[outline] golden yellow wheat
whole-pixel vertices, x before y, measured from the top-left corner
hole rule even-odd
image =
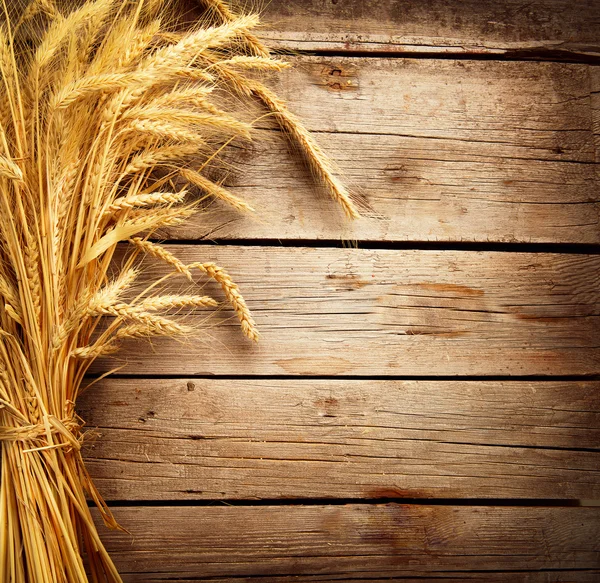
[[[116,582],[121,580],[97,533],[86,498],[94,500],[107,526],[119,527],[87,473],[80,454],[83,422],[74,411],[83,378],[95,358],[115,352],[123,339],[158,335],[171,336],[198,332],[185,323],[185,311],[218,306],[216,299],[201,294],[156,295],[166,277],[205,277],[216,281],[238,317],[245,336],[257,340],[257,327],[237,286],[224,269],[210,262],[184,263],[150,238],[159,228],[178,224],[198,210],[201,198],[214,197],[240,211],[251,212],[251,206],[202,173],[207,162],[233,140],[251,140],[253,127],[239,116],[216,105],[213,96],[219,91],[245,99],[258,99],[304,155],[312,172],[351,217],[359,215],[347,191],[333,174],[330,163],[309,134],[275,94],[259,80],[261,71],[280,71],[288,64],[273,58],[252,31],[259,24],[257,15],[238,15],[221,0],[204,0],[207,18],[193,30],[177,31],[164,21],[164,0],[92,0],[67,9],[53,0],[34,0],[16,18],[5,4],[0,33],[0,441],[2,445],[2,470],[0,494],[0,581],[18,583]],[[171,270],[168,275],[142,289],[138,279],[143,258],[163,261]],[[112,259],[120,242],[129,250],[118,266]]]

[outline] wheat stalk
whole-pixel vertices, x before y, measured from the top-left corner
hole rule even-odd
[[[49,583],[120,582],[120,577],[97,532],[86,497],[92,498],[107,526],[120,528],[87,473],[81,454],[84,422],[74,412],[84,377],[94,359],[117,351],[124,339],[197,334],[202,331],[186,322],[186,315],[200,308],[216,308],[220,294],[231,305],[247,338],[258,340],[258,329],[236,283],[223,268],[207,260],[185,264],[166,248],[150,239],[159,228],[179,224],[200,209],[199,200],[189,200],[188,190],[197,190],[240,211],[251,211],[250,205],[195,169],[204,169],[231,141],[252,139],[252,128],[235,109],[226,111],[213,97],[231,89],[242,99],[260,99],[304,153],[313,172],[350,216],[358,214],[348,193],[333,174],[330,163],[311,137],[286,107],[257,77],[262,71],[280,71],[288,65],[273,58],[252,31],[258,23],[257,15],[236,15],[222,0],[205,0],[210,19],[185,32],[169,29],[164,0],[89,0],[76,8],[51,0],[34,0],[14,23],[7,14],[0,21],[0,441],[3,450],[0,492],[0,582]],[[158,293],[169,277],[183,277],[193,286],[195,274],[210,278],[222,288],[214,297],[190,293]],[[171,270],[165,277],[143,284],[139,275],[148,257],[163,261]],[[122,242],[126,252],[119,262],[114,256]]]

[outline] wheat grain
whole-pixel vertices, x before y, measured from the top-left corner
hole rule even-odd
[[[233,22],[237,17],[224,0],[198,0],[200,4],[204,5],[217,15],[220,22]],[[270,52],[266,46],[255,36],[248,30],[243,32],[243,37],[246,43],[254,55],[265,57],[270,57]]]
[[[193,58],[210,49],[219,48],[231,41],[242,32],[258,26],[258,18],[255,14],[236,18],[223,25],[206,29],[201,29],[184,37],[175,44],[162,48],[141,63],[141,70],[146,71],[158,72],[165,69],[184,66]]]
[[[254,210],[251,206],[241,199],[231,193],[221,186],[207,179],[199,173],[189,169],[182,169],[180,172],[182,177],[208,194],[225,202],[237,210],[244,212],[253,212]]]
[[[192,131],[184,124],[176,123],[168,121],[140,120],[137,119],[130,122],[127,129],[131,132],[137,133],[146,134],[153,138],[161,138],[167,140],[181,142],[202,142],[202,136],[196,131]]]
[[[160,192],[145,194],[140,194],[129,196],[119,197],[105,210],[105,214],[113,215],[119,212],[138,207],[146,207],[158,205],[168,205],[181,203],[184,199],[186,195],[186,191],[181,191],[177,193]]]
[[[218,66],[223,67],[235,67],[260,70],[273,71],[281,71],[292,66],[289,62],[268,57],[239,55],[237,55],[229,59],[221,60]]]
[[[188,295],[165,295],[161,296],[147,298],[140,302],[139,309],[150,311],[163,311],[177,308],[190,307],[216,307],[218,304],[214,299],[208,296]]]
[[[80,79],[61,89],[51,102],[51,108],[53,109],[69,107],[76,102],[94,96],[95,93],[104,92],[110,92],[129,87],[133,84],[139,83],[140,81],[146,83],[153,80],[152,74],[135,72],[133,73],[112,73],[100,74]]]
[[[348,217],[352,219],[360,218],[360,214],[352,200],[350,193],[339,179],[334,175],[331,161],[326,156],[312,136],[288,109],[283,101],[261,83],[247,78],[237,74],[229,67],[217,63],[213,65],[225,80],[234,88],[237,93],[243,96],[253,95],[266,105],[269,110],[273,114],[283,130],[287,133],[303,155],[307,164],[315,176],[327,189],[334,200],[339,203]]]
[[[34,0],[27,5],[27,6],[20,17],[16,27],[19,26],[41,13],[45,14],[51,18],[55,18],[59,16],[56,6],[49,0]]]
[[[0,156],[0,175],[12,180],[20,182],[24,181],[23,180],[23,174],[20,168],[16,163],[1,155]]]
[[[9,303],[13,306],[15,310],[14,306],[19,306],[20,304],[17,292],[14,285],[7,276],[0,274],[0,295]]]
[[[304,127],[300,122],[287,108],[284,102],[262,84],[254,82],[252,86],[252,91],[275,115],[281,126],[294,138],[312,171],[319,181],[325,185],[334,199],[339,203],[348,217],[354,219],[359,218],[360,215],[348,191],[338,178],[333,174],[331,162],[325,155],[310,133]]]
[[[115,317],[120,320],[131,320],[137,323],[145,326],[149,329],[155,329],[159,335],[176,335],[186,333],[192,328],[186,327],[165,317],[141,310],[138,306],[133,306],[123,303],[98,305],[94,312],[89,314],[92,316],[106,315]]]
[[[21,317],[17,312],[15,308],[10,304],[9,303],[5,303],[4,308],[6,312],[14,321],[22,326],[23,325],[23,321]]]
[[[239,135],[249,139],[251,129],[250,125],[222,112],[217,113],[213,111],[209,113],[192,111],[178,108],[157,107],[153,106],[141,108],[132,108],[123,119],[133,118],[132,124],[138,124],[142,121],[146,120],[151,123],[160,124],[161,120],[175,125],[179,124],[181,127],[192,126],[198,126],[209,127]],[[139,129],[139,124],[135,129]]]
[[[184,158],[197,152],[202,146],[193,142],[186,144],[165,145],[157,148],[147,148],[143,153],[137,154],[131,158],[129,160],[121,175],[123,177],[146,170],[149,168],[155,167],[164,163]]]
[[[182,88],[178,87],[172,91],[159,96],[153,99],[149,102],[148,107],[159,108],[180,105],[185,103],[197,106],[201,106],[209,95],[214,91],[214,87],[208,86],[198,86],[198,84]]]
[[[136,31],[131,40],[127,45],[125,52],[117,55],[117,68],[125,68],[134,65],[143,57],[144,53],[149,47],[152,41],[160,31],[161,23],[161,19],[155,19],[144,27]],[[120,49],[123,45],[123,39],[118,39]]]
[[[91,302],[95,301],[114,302],[118,300],[122,295],[132,284],[138,275],[138,270],[134,268],[130,268],[128,269],[122,270],[118,277],[97,291]]]
[[[224,269],[211,262],[205,263],[196,262],[188,265],[188,269],[198,269],[206,274],[220,284],[227,298],[230,302],[240,321],[243,332],[251,340],[258,341],[259,335],[255,322],[238,287]]]
[[[162,246],[138,237],[134,237],[128,240],[132,244],[138,249],[149,255],[157,258],[172,266],[176,271],[186,276],[190,280],[192,280],[192,275],[191,271],[184,263]]]

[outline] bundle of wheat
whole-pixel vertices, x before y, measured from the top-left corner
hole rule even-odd
[[[213,263],[185,264],[150,238],[157,229],[178,224],[197,211],[203,198],[213,197],[244,211],[249,206],[203,173],[204,165],[233,140],[250,140],[253,126],[231,111],[215,105],[216,92],[260,100],[300,149],[314,174],[351,217],[357,216],[356,208],[313,139],[255,73],[283,69],[287,63],[274,59],[251,32],[258,22],[257,16],[237,16],[219,0],[206,0],[207,19],[194,29],[179,33],[163,22],[163,0],[93,0],[67,10],[50,0],[34,0],[17,18],[5,5],[0,34],[0,439],[2,446],[2,471],[0,497],[0,581],[19,583],[43,583],[121,580],[98,535],[85,497],[92,497],[107,525],[119,528],[85,469],[81,454],[83,422],[74,411],[87,369],[95,358],[114,352],[124,338],[197,333],[182,319],[181,310],[216,306],[216,299],[198,294],[155,295],[166,278],[181,277],[193,282],[195,275],[215,279],[235,311],[246,337],[257,340],[256,326],[237,287],[225,271]],[[168,275],[141,290],[137,280],[143,256],[166,262],[172,268]],[[118,265],[112,259],[120,242],[130,249]],[[190,199],[189,190],[202,195]]]

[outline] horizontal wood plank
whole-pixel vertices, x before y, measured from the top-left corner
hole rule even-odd
[[[466,581],[476,581],[488,583],[515,583],[515,581],[525,581],[529,583],[597,583],[600,576],[600,570],[589,570],[566,570],[533,572],[529,571],[491,572],[471,572],[457,571],[450,573],[444,573],[439,576],[432,574],[428,576],[417,575],[413,576],[396,575],[384,579],[390,581],[402,581],[402,583],[440,583],[462,583]],[[361,583],[381,581],[380,577],[366,578],[362,575],[356,576],[350,573],[339,575],[335,574],[311,575],[273,576],[262,577],[257,575],[241,580],[249,582],[293,583],[312,583],[328,581],[352,581],[352,583]],[[239,579],[211,577],[210,583],[233,583]],[[178,579],[178,583],[197,583],[197,579],[182,578]]]
[[[258,345],[243,338],[236,319],[230,310],[199,310],[190,320],[201,329],[199,336],[184,343],[165,338],[153,340],[154,349],[145,341],[126,342],[119,357],[128,363],[121,373],[141,375],[350,375],[371,376],[408,375],[559,375],[600,373],[600,348],[598,341],[600,255],[453,251],[253,247],[197,245],[170,245],[170,249],[186,263],[212,260],[227,268],[241,288],[263,336]],[[153,279],[167,272],[163,264],[149,259],[143,278]],[[222,301],[222,292],[212,283],[206,283],[203,290]],[[97,372],[116,366],[113,357],[94,365]],[[190,290],[188,282],[173,279],[172,291]]]
[[[126,582],[180,581],[211,577],[252,577],[253,581],[277,575],[297,582],[296,576],[311,577],[315,580],[365,580],[388,577],[403,579],[413,576],[443,579],[447,576],[487,580],[487,575],[513,574],[513,581],[586,581],[600,570],[600,558],[597,543],[600,537],[600,510],[592,508],[533,508],[427,506],[387,504],[383,505],[219,507],[141,507],[115,509],[116,517],[133,535],[102,530],[102,535]]]
[[[525,4],[515,0],[503,0],[499,2],[479,2],[475,0],[429,0],[425,3],[413,0],[400,3],[394,0],[272,0],[258,5],[264,23],[259,34],[272,48],[314,51],[391,53],[400,55],[414,53],[436,54],[496,55],[514,58],[571,58],[600,56],[600,35],[598,31],[600,8],[594,0],[534,0]],[[192,22],[202,16],[203,0],[183,0],[187,20]],[[246,8],[245,3],[233,2]]]
[[[85,394],[78,411],[100,437],[85,448],[86,463],[106,499],[141,500],[291,498],[403,498],[449,497],[600,498],[600,382],[468,382],[236,380],[142,380],[115,379],[105,381]]]
[[[590,67],[591,81],[591,97],[592,119],[592,125],[595,142],[596,162],[600,164],[600,67]]]
[[[275,86],[339,166],[343,179],[371,205],[364,218],[350,224],[329,197],[318,189],[296,155],[290,155],[282,135],[267,129],[263,120],[254,145],[238,154],[237,149],[220,174],[235,193],[247,199],[257,211],[254,215],[242,215],[219,202],[184,226],[168,232],[169,237],[191,239],[205,237],[263,239],[344,239],[400,241],[470,241],[600,243],[600,176],[597,163],[599,130],[592,120],[592,83],[589,66],[548,63],[304,57],[294,59],[296,68],[285,72]]]
[[[358,51],[390,52],[401,54],[409,52],[436,53],[492,54],[518,58],[531,56],[564,57],[580,55],[600,56],[600,5],[593,0],[534,0],[525,4],[516,0],[503,0],[499,2],[483,2],[475,0],[430,0],[426,2],[411,0],[400,3],[394,0],[272,0],[264,5],[263,20],[266,25],[261,35],[274,47],[313,51],[326,50],[343,52]]]
[[[484,572],[485,583],[513,583],[517,580],[529,583],[597,583],[600,575],[600,570],[562,570],[537,572],[525,571],[513,571],[505,573],[498,573]],[[338,574],[310,575],[272,576],[263,577],[255,575],[241,580],[248,582],[289,583],[310,583],[329,581],[352,581],[352,583],[361,583],[381,581],[380,577],[366,578],[361,575],[357,577],[349,573],[344,573],[341,580]],[[466,581],[482,581],[482,573],[458,571],[450,574],[446,573],[439,576],[434,575],[426,576],[404,576],[396,575],[384,579],[390,581],[402,581],[402,583],[440,583],[462,583]],[[210,577],[210,583],[233,583],[240,580],[228,578]],[[177,579],[177,583],[197,583],[198,578],[183,578]]]

